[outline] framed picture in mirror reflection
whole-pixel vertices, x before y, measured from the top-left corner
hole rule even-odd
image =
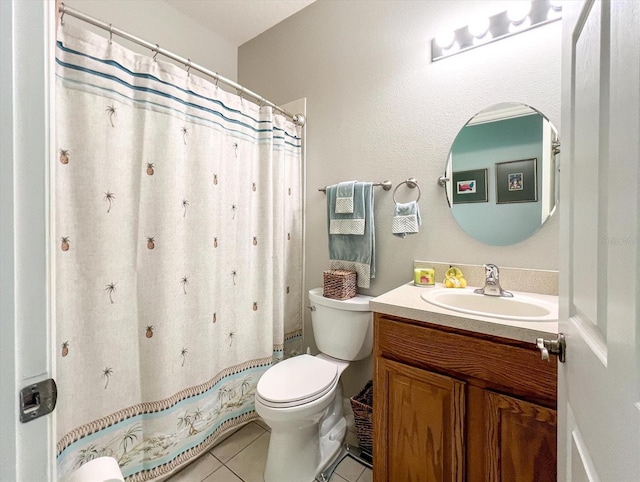
[[[487,168],[453,172],[453,204],[484,202],[488,202],[487,175]]]
[[[524,160],[509,161],[496,163],[496,204],[528,202],[537,202],[537,158],[523,159]]]

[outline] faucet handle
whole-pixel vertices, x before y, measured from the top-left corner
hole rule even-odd
[[[485,270],[485,274],[486,278],[493,278],[497,280],[499,277],[499,269],[497,265],[493,264],[485,264],[484,266]]]

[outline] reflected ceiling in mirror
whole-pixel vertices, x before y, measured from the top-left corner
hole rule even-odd
[[[486,244],[500,246],[512,245],[525,240],[537,231],[555,211],[557,200],[557,158],[559,151],[559,143],[557,131],[548,118],[538,111],[526,105],[517,103],[500,103],[482,110],[464,125],[456,137],[450,150],[444,176],[446,195],[454,217],[460,226],[473,238]]]

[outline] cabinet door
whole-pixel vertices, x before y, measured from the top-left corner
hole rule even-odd
[[[374,440],[375,480],[381,482],[391,481],[416,482],[462,482],[464,478],[464,437],[465,383],[451,378],[378,357],[376,361],[376,374],[374,389],[375,436]]]
[[[492,482],[556,482],[557,476],[556,410],[551,409],[486,390],[486,467],[487,473],[486,480]]]

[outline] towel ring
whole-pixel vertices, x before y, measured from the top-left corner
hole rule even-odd
[[[393,201],[397,204],[396,196],[396,192],[401,185],[406,184],[409,188],[414,189],[412,188],[417,188],[418,192],[418,195],[415,201],[418,202],[421,196],[421,190],[415,178],[410,178],[406,180],[399,183],[396,187],[393,192]]]

